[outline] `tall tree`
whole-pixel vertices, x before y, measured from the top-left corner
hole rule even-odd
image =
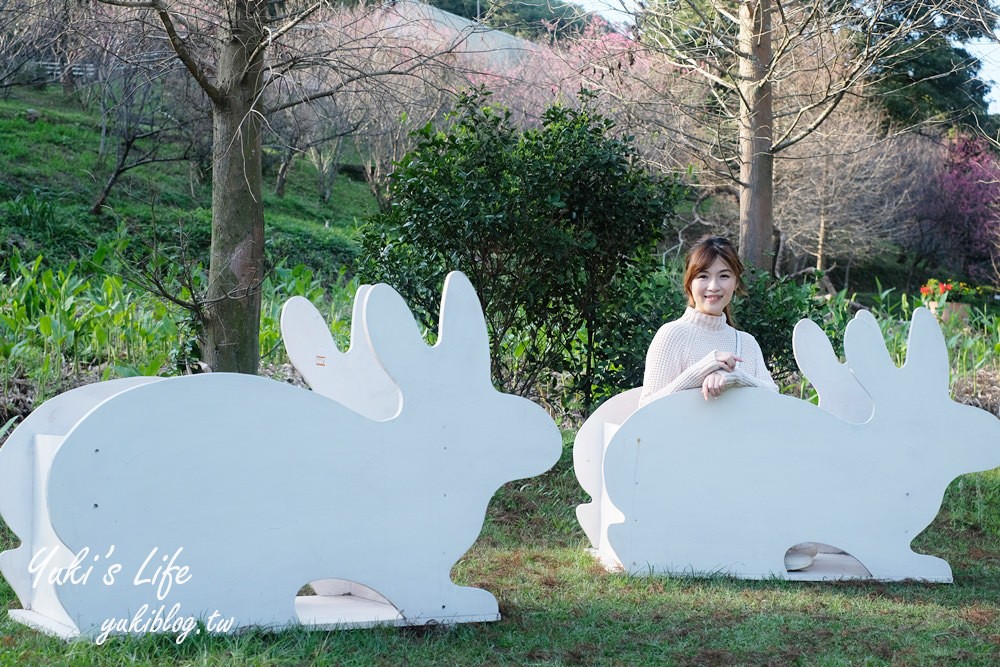
[[[156,24],[172,53],[209,98],[213,122],[212,180],[212,233],[207,293],[188,304],[201,324],[201,359],[214,370],[256,373],[259,361],[260,286],[265,274],[262,156],[262,133],[265,120],[274,111],[334,96],[373,78],[416,75],[461,43],[465,34],[438,36],[433,25],[414,25],[422,17],[405,13],[414,3],[402,2],[389,5],[341,4],[332,0],[309,2],[265,0],[223,0],[215,3],[196,0],[101,0],[111,24],[133,21]],[[398,55],[390,61],[367,58],[377,49]]]
[[[713,85],[709,97],[681,102],[689,114],[702,118],[702,126],[723,129],[735,127],[739,138],[729,147],[716,136],[699,137],[706,155],[720,158],[711,168],[737,181],[740,194],[740,251],[745,262],[769,271],[773,264],[773,186],[775,157],[819,128],[849,94],[868,94],[872,81],[890,82],[886,75],[910,61],[936,39],[954,34],[958,23],[967,34],[991,34],[996,14],[989,3],[948,0],[838,2],[771,0],[654,0],[637,13],[637,31],[640,42],[667,58],[674,68],[703,77]],[[787,85],[796,78],[798,86]]]

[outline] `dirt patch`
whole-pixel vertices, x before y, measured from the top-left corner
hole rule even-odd
[[[974,626],[980,627],[992,625],[995,621],[998,613],[996,609],[992,607],[976,604],[971,606],[962,608],[959,613],[960,617],[967,622]]]
[[[955,400],[962,403],[983,409],[1000,418],[1000,370],[993,368],[982,368],[972,375],[968,375],[957,378],[952,387],[952,394]]]

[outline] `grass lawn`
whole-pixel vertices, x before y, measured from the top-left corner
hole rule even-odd
[[[540,478],[508,485],[493,499],[481,538],[453,571],[458,582],[485,587],[497,596],[503,618],[500,622],[447,627],[387,628],[333,632],[294,630],[282,632],[249,631],[231,636],[192,635],[178,646],[170,636],[112,637],[101,647],[84,641],[68,643],[44,636],[4,618],[0,621],[0,665],[540,665],[1000,665],[1000,540],[994,535],[954,525],[946,511],[916,542],[916,550],[945,557],[955,569],[954,585],[911,583],[817,583],[625,576],[603,570],[585,551],[585,540],[573,517],[573,507],[584,498],[572,473],[571,434],[567,434],[564,456],[554,469]],[[0,585],[0,599],[8,609],[19,605],[6,583]],[[945,503],[953,502],[954,484]]]

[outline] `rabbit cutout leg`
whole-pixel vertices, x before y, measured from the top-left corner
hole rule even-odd
[[[377,588],[398,610],[408,624],[425,624],[432,621],[443,623],[461,621],[491,621],[500,619],[496,598],[486,590],[454,584],[447,574],[437,578],[429,578],[426,573],[405,566],[397,571],[392,581],[387,581]]]
[[[884,580],[897,580],[902,577],[932,582],[949,583],[953,581],[953,575],[950,565],[942,559],[931,555],[918,554],[909,549],[884,559],[876,554],[866,558],[862,561],[875,579]]]
[[[861,563],[875,580],[892,581],[911,579],[948,584],[954,580],[950,565],[942,559],[934,556],[916,553],[907,545],[899,545],[888,549],[884,539],[857,540],[855,535],[855,542],[846,547],[847,551]]]

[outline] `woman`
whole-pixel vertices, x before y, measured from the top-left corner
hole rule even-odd
[[[657,398],[686,389],[701,388],[704,399],[715,398],[731,386],[754,386],[774,391],[778,390],[767,368],[757,341],[750,334],[735,330],[730,300],[737,291],[743,292],[741,280],[743,266],[732,244],[722,237],[705,237],[696,243],[688,253],[683,283],[689,306],[681,318],[663,325],[656,334],[647,354],[641,406]]]
[[[774,391],[778,390],[766,366],[759,344],[750,334],[735,329],[731,305],[733,294],[743,291],[741,280],[743,266],[733,245],[723,237],[705,237],[694,244],[687,257],[683,284],[688,300],[688,306],[681,318],[663,325],[658,331],[647,353],[643,390],[639,402],[640,406],[661,397],[682,390],[700,388],[705,399],[718,398],[725,389],[736,386],[758,387]],[[801,543],[790,548],[785,556],[785,566],[788,571],[800,570],[810,566],[818,550],[814,543]]]

